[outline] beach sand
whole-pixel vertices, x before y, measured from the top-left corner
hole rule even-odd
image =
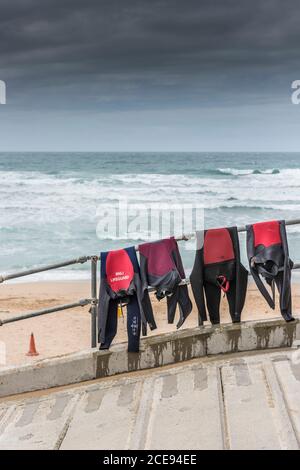
[[[3,360],[3,342],[6,349],[6,365],[12,365],[29,363],[42,359],[82,350],[90,347],[90,321],[89,306],[86,306],[7,324],[0,327],[0,346]],[[90,284],[86,281],[59,282],[9,283],[0,285],[0,320],[11,316],[51,306],[67,303],[71,303],[77,300],[90,297]],[[279,310],[272,311],[258,292],[252,281],[249,286],[245,307],[242,316],[243,321],[249,320],[281,318]],[[155,316],[158,326],[157,330],[148,333],[153,335],[176,330],[176,320],[174,325],[167,325],[166,300],[158,302],[151,293]],[[300,314],[300,284],[293,283],[293,310],[295,315]],[[120,319],[117,337],[113,343],[127,341],[126,320]],[[33,331],[39,356],[33,357],[26,356],[29,346],[29,338]],[[197,326],[197,313],[194,307],[193,311],[186,321],[182,328],[189,328]],[[221,323],[230,323],[226,299],[222,299],[221,310]]]

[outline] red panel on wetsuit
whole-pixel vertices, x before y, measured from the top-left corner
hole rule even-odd
[[[204,242],[204,265],[209,264],[232,260],[235,259],[235,256],[231,237],[229,231],[225,228],[221,229],[211,229],[206,232]]]
[[[173,237],[169,239],[164,239],[157,242],[150,243],[146,243],[139,246],[139,250],[141,254],[145,256],[148,260],[148,271],[150,275],[157,276],[163,276],[174,269],[175,265],[172,256],[172,250],[176,247],[176,243]]]
[[[278,221],[271,221],[265,222],[257,223],[253,225],[254,239],[254,246],[262,245],[266,247],[276,244],[281,244],[280,226]]]
[[[127,290],[129,287],[134,275],[134,271],[132,263],[128,254],[125,250],[116,250],[108,253],[106,263],[106,269],[107,281],[109,285],[114,292],[117,292],[121,290]]]

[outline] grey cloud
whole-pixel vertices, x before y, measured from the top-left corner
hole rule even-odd
[[[211,103],[241,102],[245,100],[261,100],[262,95],[267,100],[285,92],[284,86],[298,69],[300,33],[299,27],[300,5],[296,0],[215,0],[85,0],[0,0],[1,15],[0,20],[0,77],[7,80],[12,93],[11,101],[16,106],[49,107],[93,109],[121,109],[187,106],[207,106]]]

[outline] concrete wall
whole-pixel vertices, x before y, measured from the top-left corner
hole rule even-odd
[[[11,367],[0,370],[0,397],[61,386],[132,371],[152,368],[175,363],[204,356],[256,350],[290,347],[294,341],[300,339],[300,318],[294,322],[286,323],[282,320],[276,320],[203,327],[183,330],[142,339],[140,353],[127,353],[127,343],[115,345],[108,351],[99,351],[95,349],[41,361],[19,367]]]

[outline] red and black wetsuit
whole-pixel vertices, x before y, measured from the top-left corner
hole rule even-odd
[[[280,309],[282,315],[286,322],[294,320],[292,313],[291,288],[291,271],[293,264],[289,257],[288,245],[285,225],[285,221],[268,221],[247,226],[247,251],[251,273],[258,288],[272,309],[275,309],[275,294],[274,283],[276,284],[280,297]],[[270,295],[260,276],[264,278],[269,286],[272,288],[272,298]]]
[[[228,301],[230,314],[233,322],[239,322],[244,304],[245,300],[248,280],[248,272],[244,266],[240,263],[240,255],[238,234],[236,226],[231,228],[211,229],[196,233],[197,241],[197,249],[193,269],[190,278],[191,284],[199,315],[199,326],[207,319],[206,306],[209,313],[209,317],[212,324],[216,324],[220,323],[220,308],[221,292],[225,293]]]
[[[143,334],[146,334],[146,327],[148,323],[151,330],[156,328],[149,296],[147,288],[142,284],[136,252],[134,247],[130,247],[125,249],[101,253],[101,276],[99,300],[98,315],[98,331],[99,335],[100,349],[108,349],[117,332],[118,316],[118,306],[124,304],[127,306],[127,316],[128,352],[138,352],[140,335],[142,326],[143,330]]]
[[[186,285],[179,285],[182,280],[186,278],[177,242],[173,237],[170,238],[150,243],[139,245],[140,261],[141,276],[143,284],[151,286],[157,289],[155,293],[158,300],[167,297],[168,322],[173,324],[177,305],[179,306],[179,311],[180,317],[176,327],[179,328],[183,323],[192,310],[192,305],[188,293],[188,289]]]

